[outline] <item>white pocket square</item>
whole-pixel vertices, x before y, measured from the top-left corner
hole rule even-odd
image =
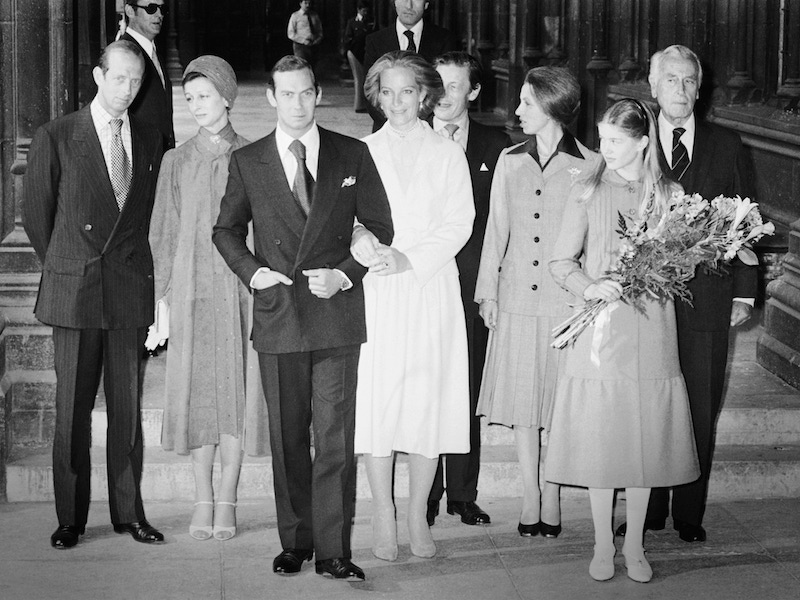
[[[356,177],[354,176],[350,176],[342,180],[341,188],[342,187],[348,187],[356,184]]]
[[[482,163],[480,169],[478,169],[482,172],[486,172],[490,170],[488,168],[486,164],[486,163]]]

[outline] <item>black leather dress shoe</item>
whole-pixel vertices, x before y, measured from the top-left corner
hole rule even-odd
[[[520,522],[518,525],[518,531],[521,537],[532,537],[537,536],[540,530],[541,522],[533,524],[524,524]]]
[[[350,581],[365,581],[365,576],[363,570],[351,562],[351,560],[346,558],[335,558],[316,561],[315,565],[316,573],[328,577]]]
[[[551,525],[544,522],[540,520],[540,531],[543,536],[547,538],[557,538],[562,531],[562,527],[560,523],[556,525]]]
[[[490,516],[484,511],[473,501],[451,501],[447,500],[447,510],[448,514],[460,514],[462,523],[470,525],[482,525],[490,523]]]
[[[680,539],[686,542],[706,542],[706,532],[702,526],[690,524],[676,519],[674,519],[674,529],[678,531]]]
[[[654,531],[660,531],[666,528],[665,520],[657,519],[646,519],[644,525],[643,531],[651,530]],[[616,536],[625,537],[627,530],[627,523],[622,523],[616,530]]]
[[[59,527],[51,536],[51,546],[57,549],[66,549],[71,548],[77,545],[79,541],[79,536],[84,533],[84,528],[70,525],[64,525]]]
[[[115,532],[121,534],[127,533],[131,535],[135,541],[150,544],[163,542],[164,538],[163,534],[150,525],[145,519],[141,521],[123,524],[115,524],[113,527]]]
[[[273,572],[280,574],[291,574],[298,573],[301,569],[302,565],[304,561],[310,561],[313,556],[313,550],[301,549],[285,549],[273,560]]]
[[[429,527],[434,525],[436,516],[440,515],[439,514],[439,501],[433,501],[429,500],[427,506],[426,517]]]

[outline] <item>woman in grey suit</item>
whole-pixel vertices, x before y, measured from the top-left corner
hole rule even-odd
[[[550,482],[539,488],[540,431],[549,429],[552,401],[560,360],[559,351],[550,347],[551,329],[569,314],[568,295],[548,277],[547,264],[559,228],[564,202],[572,184],[581,173],[589,173],[597,163],[598,157],[577,141],[565,128],[577,116],[580,100],[580,90],[577,80],[566,69],[546,66],[529,70],[520,93],[520,104],[516,111],[528,140],[503,152],[498,160],[492,186],[489,218],[483,246],[475,296],[482,317],[490,333],[477,414],[487,416],[488,422],[513,427],[523,483],[523,499],[518,530],[521,536],[557,537],[561,530],[558,486]]]

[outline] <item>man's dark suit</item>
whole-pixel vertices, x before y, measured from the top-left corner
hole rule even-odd
[[[141,351],[146,330],[153,320],[153,263],[147,237],[162,149],[159,133],[131,117],[133,182],[122,212],[118,208],[98,136],[88,107],[46,124],[37,130],[31,145],[26,176],[23,209],[24,227],[44,268],[34,313],[41,322],[53,326],[57,382],[56,401],[56,427],[53,456],[56,509],[60,525],[85,526],[89,507],[91,418],[102,366],[108,413],[108,478],[111,521],[117,525],[145,520],[140,491],[143,449],[140,416],[140,381]]]
[[[438,56],[447,52],[458,50],[460,45],[457,37],[453,33],[426,20],[424,24],[421,39],[417,52],[430,63]],[[365,74],[377,60],[384,54],[391,51],[400,51],[400,46],[394,21],[390,26],[372,33],[366,36],[364,60]],[[369,113],[373,120],[373,132],[378,130],[387,120],[381,111],[369,105]]]
[[[672,515],[674,519],[690,525],[702,525],[713,453],[715,424],[721,405],[726,366],[732,302],[733,298],[754,298],[757,290],[757,269],[735,261],[728,275],[720,276],[700,270],[688,285],[693,297],[693,307],[683,302],[676,302],[679,355],[688,393],[702,477],[695,482],[673,488]],[[689,168],[679,181],[686,193],[698,193],[709,201],[719,195],[753,197],[751,172],[738,134],[721,127],[697,119],[693,153]],[[663,521],[669,513],[669,489],[660,488],[652,490],[647,519]],[[669,166],[659,143],[661,168],[669,176]]]
[[[175,147],[175,138],[173,126],[173,108],[171,83],[167,71],[162,69],[165,81],[163,85],[151,57],[143,50],[145,73],[141,87],[135,99],[129,108],[129,112],[134,115],[141,121],[149,124],[158,129],[162,134],[164,151]],[[120,39],[140,44],[128,33],[121,35]]]
[[[366,337],[363,290],[360,282],[367,271],[350,256],[349,248],[355,216],[386,245],[393,237],[390,208],[382,183],[367,148],[362,142],[320,128],[319,166],[310,212],[307,221],[291,193],[276,145],[275,133],[233,153],[228,184],[212,239],[229,266],[247,286],[258,269],[265,266],[294,280],[292,285],[280,284],[254,292],[253,347],[258,351],[269,415],[275,492],[280,539],[284,549],[315,550],[317,560],[350,557],[350,532],[355,490],[355,461],[353,451],[355,388],[359,350]],[[326,300],[311,294],[303,269],[336,268],[346,273],[355,286]],[[253,222],[255,255],[248,250],[245,242],[249,221]],[[315,456],[313,467],[310,457],[309,425],[313,419]]]
[[[466,152],[471,176],[476,214],[471,237],[456,257],[460,279],[461,290],[467,326],[469,361],[471,413],[470,432],[471,451],[467,454],[447,454],[447,497],[449,501],[476,501],[480,466],[480,419],[476,414],[477,403],[489,332],[478,313],[478,306],[474,301],[475,290],[482,246],[489,213],[489,204],[492,179],[497,161],[502,150],[512,144],[509,136],[502,131],[480,124],[470,118]],[[429,500],[438,502],[444,493],[443,467],[441,457]]]

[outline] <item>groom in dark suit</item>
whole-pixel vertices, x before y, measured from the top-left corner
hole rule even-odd
[[[706,532],[702,526],[714,447],[714,432],[717,417],[721,408],[727,358],[729,329],[740,325],[750,318],[757,287],[757,268],[734,261],[726,275],[720,276],[700,268],[689,284],[694,304],[676,303],[679,355],[688,393],[701,474],[696,482],[675,487],[672,491],[672,514],[674,527],[683,541],[690,542],[706,541]],[[659,156],[663,173],[682,185],[686,193],[698,193],[709,201],[719,195],[753,197],[752,179],[740,137],[734,132],[696,118],[694,111],[702,80],[702,66],[696,54],[684,46],[674,45],[652,56],[649,78],[652,96],[657,100],[660,110],[658,118]],[[662,530],[669,512],[669,488],[656,488],[651,491],[645,529]],[[625,535],[624,523],[616,533]]]
[[[489,524],[491,517],[476,504],[480,462],[480,418],[475,415],[488,338],[488,330],[478,312],[478,306],[474,301],[476,283],[483,240],[489,213],[489,201],[492,179],[498,158],[502,150],[512,144],[508,134],[475,122],[468,114],[469,103],[477,98],[481,90],[482,69],[478,60],[464,52],[448,52],[434,59],[434,65],[444,84],[445,94],[434,108],[432,124],[436,132],[459,143],[466,152],[470,170],[476,214],[471,237],[456,257],[458,267],[467,328],[470,387],[470,452],[466,454],[449,454],[441,457],[428,502],[427,517],[429,525],[433,525],[439,510],[439,504],[446,488],[447,494],[447,513],[460,515],[461,521],[469,525]]]
[[[349,249],[355,217],[387,246],[394,237],[387,195],[365,143],[318,127],[313,116],[322,94],[309,64],[299,57],[287,56],[275,63],[267,91],[268,102],[277,110],[278,127],[270,135],[232,154],[229,179],[212,239],[229,266],[254,292],[253,345],[258,352],[263,385],[268,408],[278,526],[283,551],[273,560],[273,571],[280,574],[296,573],[316,553],[316,572],[339,579],[364,580],[364,572],[351,562],[350,534],[355,498],[354,432],[356,379],[360,345],[367,340],[361,281],[367,270],[352,259]],[[252,220],[256,253],[250,253],[245,240]],[[314,429],[314,460],[311,461],[309,425]]]
[[[102,369],[108,414],[107,457],[109,505],[115,532],[131,534],[136,541],[147,543],[163,541],[163,535],[146,522],[140,490],[143,454],[140,408],[141,357],[147,328],[153,321],[153,262],[147,237],[162,149],[159,133],[127,113],[142,81],[145,65],[138,45],[121,40],[106,47],[92,73],[99,90],[93,102],[85,108],[39,127],[31,143],[22,209],[24,227],[44,268],[34,314],[44,323],[53,326],[54,359],[57,382],[55,439],[53,445],[53,472],[58,528],[51,537],[51,544],[58,549],[74,547],[85,530],[90,500],[90,473],[91,417]]]
[[[430,4],[428,0],[393,0],[397,16],[395,24],[366,36],[364,62],[364,72],[368,72],[371,66],[384,54],[391,51],[404,50],[416,52],[432,64],[435,57],[448,52],[457,50],[459,46],[458,38],[450,31],[423,19],[425,11]],[[368,109],[373,121],[373,131],[377,131],[387,120],[380,110],[370,105]]]

